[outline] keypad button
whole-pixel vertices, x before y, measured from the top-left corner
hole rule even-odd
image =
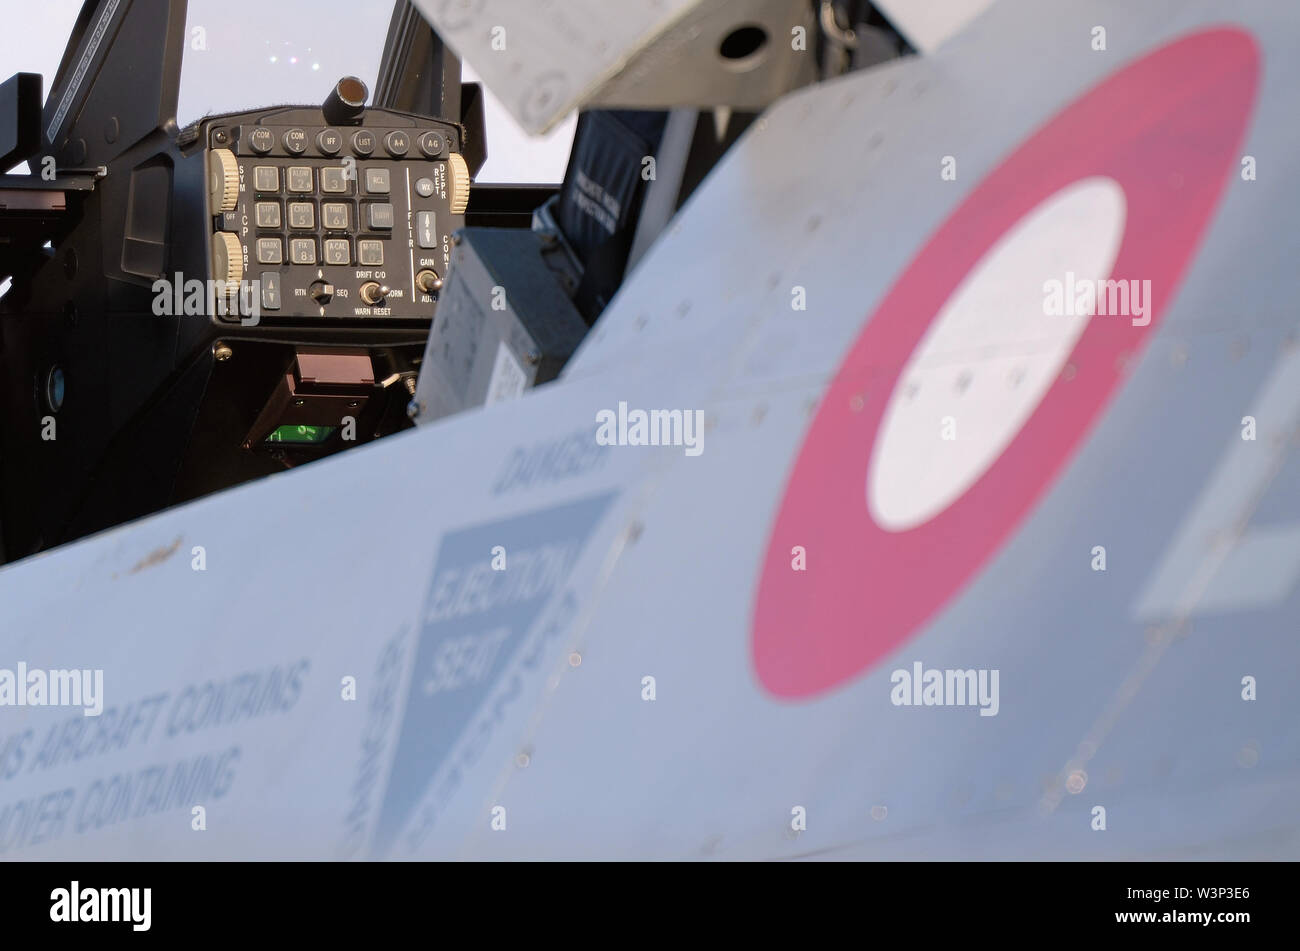
[[[355,154],[362,157],[369,157],[374,151],[376,143],[375,134],[366,130],[360,130],[353,135],[352,140],[352,149]]]
[[[364,266],[382,266],[384,262],[383,249],[383,242],[379,240],[358,240],[357,247],[359,263]]]
[[[417,180],[415,184],[415,189],[418,195],[422,197],[429,197],[433,195],[435,190],[435,185],[432,179],[425,177]]]
[[[304,130],[297,128],[286,130],[282,137],[283,144],[286,151],[293,155],[300,155],[305,153],[307,146],[307,134]]]
[[[347,181],[346,170],[341,167],[325,167],[320,169],[320,185],[322,193],[345,194],[347,190]]]
[[[366,168],[365,173],[365,182],[366,192],[370,194],[389,194],[391,188],[390,169],[382,168]]]
[[[280,273],[273,271],[266,271],[261,274],[260,279],[262,308],[266,310],[279,310],[281,306],[281,296]]]
[[[322,207],[322,218],[324,228],[328,230],[347,230],[349,226],[348,204],[344,203],[325,203]]]
[[[255,210],[257,228],[268,229],[277,229],[281,227],[281,214],[279,202],[257,202]]]
[[[298,193],[310,193],[313,189],[312,167],[300,167],[296,166],[288,168],[288,191]]]
[[[272,166],[255,166],[254,171],[254,188],[256,192],[278,193],[280,188],[279,168]]]
[[[410,148],[411,141],[409,135],[405,132],[395,131],[388,134],[385,140],[385,148],[388,153],[394,157],[399,158],[406,155]]]
[[[274,134],[268,129],[264,127],[257,127],[250,132],[248,138],[249,145],[252,150],[259,154],[265,154],[270,152],[274,144]]]
[[[259,264],[283,264],[283,246],[280,238],[258,238],[257,243],[257,253]]]
[[[372,203],[367,205],[367,227],[371,230],[392,230],[394,221],[394,209],[391,203]]]
[[[442,135],[437,132],[426,132],[419,138],[419,146],[422,153],[429,158],[438,158],[443,156],[446,148],[445,141]]]
[[[330,156],[337,155],[342,147],[342,135],[338,130],[332,129],[325,129],[318,134],[316,140],[318,149],[322,154]]]
[[[293,238],[290,242],[290,252],[291,262],[296,265],[313,265],[317,263],[315,238]]]
[[[426,249],[436,248],[438,245],[437,238],[435,213],[431,211],[421,211],[416,213],[416,235],[420,247]]]
[[[350,243],[348,239],[326,239],[324,243],[324,263],[328,265],[341,265],[345,266],[351,264],[351,254]]]
[[[306,202],[293,202],[288,205],[290,227],[294,229],[306,230],[315,229],[315,212],[313,204]]]

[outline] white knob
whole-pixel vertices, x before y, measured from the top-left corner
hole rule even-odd
[[[213,248],[213,279],[226,285],[228,289],[239,285],[242,280],[244,271],[242,247],[237,237],[230,232],[219,232],[214,235]]]
[[[462,156],[458,153],[452,153],[448,159],[448,168],[450,212],[455,215],[461,215],[465,213],[468,204],[470,191],[470,175],[467,164]]]
[[[239,188],[239,168],[234,155],[229,149],[216,149],[211,152],[209,169],[210,183],[210,203],[214,212],[226,212],[233,211],[237,204]]]

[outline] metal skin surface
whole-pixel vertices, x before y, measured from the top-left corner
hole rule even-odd
[[[32,858],[907,859],[1297,858],[1300,737],[1295,729],[1300,558],[1300,367],[1295,308],[1300,134],[1292,118],[1300,49],[1300,14],[1290,5],[1003,1],[932,54],[801,91],[776,103],[715,170],[636,269],[556,383],[124,527],[0,570],[0,620],[7,659],[104,671],[105,713],[25,706],[0,710],[0,856]],[[1045,283],[1092,259],[1110,261],[1108,278],[1152,282],[1146,313],[1086,319],[998,308],[999,300],[1043,305]],[[702,448],[596,444],[596,414],[619,406],[704,413]],[[898,704],[895,672],[923,668],[997,671],[997,706]],[[211,776],[192,793],[181,765],[201,761]],[[191,830],[192,806],[206,807],[207,831]],[[1014,409],[1021,421],[1008,434],[993,424]],[[1094,26],[1105,25],[1107,49],[1093,50]],[[959,466],[965,481],[931,478]]]

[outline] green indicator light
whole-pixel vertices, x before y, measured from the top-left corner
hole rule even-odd
[[[286,425],[279,427],[265,439],[265,443],[284,443],[306,445],[315,445],[325,442],[334,432],[337,427],[330,427],[299,425]]]

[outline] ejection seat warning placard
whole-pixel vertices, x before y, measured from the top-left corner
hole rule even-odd
[[[567,583],[575,565],[613,496],[603,495],[448,534],[443,538],[422,616],[412,671],[390,777],[378,815],[373,841],[373,856],[384,857],[417,811],[436,775],[444,779],[417,815],[413,837],[418,840],[432,826],[438,807],[454,793],[465,764],[447,762],[472,720],[477,717],[476,742],[497,726],[505,701],[517,695],[519,684],[507,684],[505,675],[520,654],[524,666],[541,664],[540,642],[524,653],[522,646]],[[492,705],[484,702],[504,691]]]

